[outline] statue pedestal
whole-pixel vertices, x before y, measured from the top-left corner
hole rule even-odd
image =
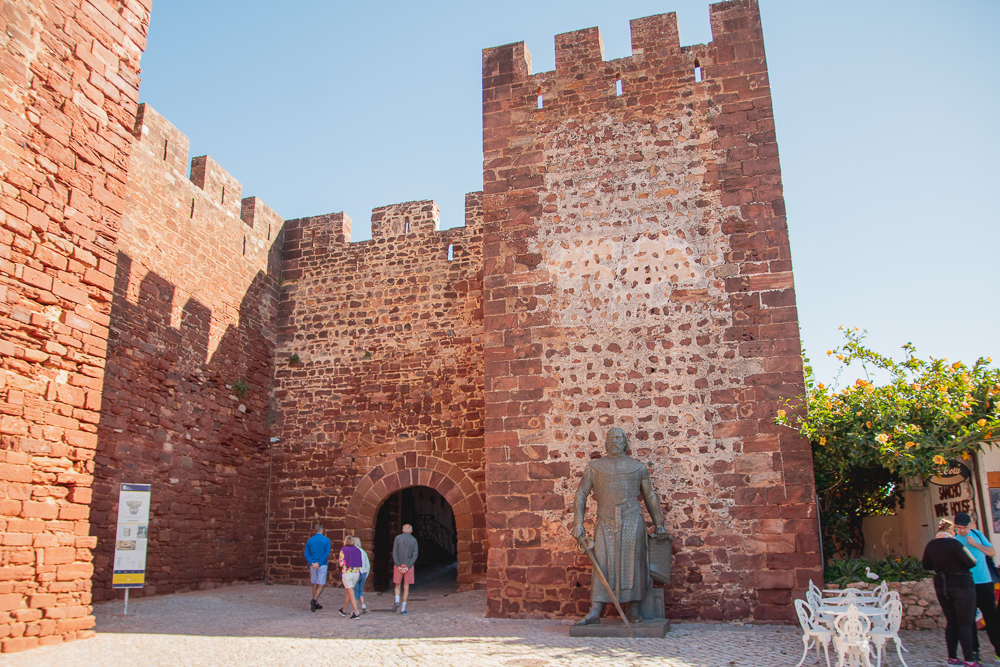
[[[628,631],[620,618],[604,618],[600,624],[582,626],[572,625],[569,633],[569,637],[590,637],[629,638]],[[670,626],[670,620],[658,620],[632,624],[631,626],[636,638],[662,638],[666,636]]]

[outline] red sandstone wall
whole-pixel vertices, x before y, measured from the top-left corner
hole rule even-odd
[[[573,493],[587,461],[602,454],[606,430],[621,425],[631,437],[634,455],[648,463],[676,544],[672,583],[667,589],[667,617],[790,619],[790,594],[820,572],[810,447],[772,424],[779,398],[803,393],[795,299],[761,27],[756,1],[740,0],[711,6],[713,43],[681,49],[673,13],[632,21],[632,57],[605,62],[597,28],[556,36],[556,71],[533,75],[523,42],[484,51],[484,301],[486,341],[486,491],[489,507],[489,615],[582,614],[589,605],[590,565],[575,550],[570,536]],[[701,66],[705,80],[695,82],[695,66]]]
[[[460,587],[482,584],[485,577],[485,520],[483,504],[483,390],[481,256],[481,193],[468,194],[466,226],[438,232],[438,208],[432,201],[412,202],[375,209],[372,216],[372,240],[350,244],[350,219],[342,213],[286,222],[282,300],[279,317],[280,339],[274,380],[280,442],[276,447],[268,573],[277,580],[301,581],[304,574],[302,548],[315,519],[324,520],[335,543],[349,530],[371,544],[378,507],[393,491],[420,484],[437,489],[453,507],[458,533]]]
[[[69,0],[55,4],[9,0],[0,5],[0,295],[0,646],[6,652],[88,636],[95,622],[90,608],[93,537],[89,535],[88,517],[115,265],[115,248],[120,227],[139,78],[139,65],[149,19],[149,0]]]
[[[269,408],[277,308],[279,235],[283,221],[255,197],[241,200],[241,184],[208,157],[195,157],[187,179],[188,139],[147,105],[139,106],[122,229],[120,236],[94,485],[91,534],[99,537],[95,557],[95,599],[121,595],[110,588],[119,483],[127,481],[153,485],[145,595],[209,587],[219,582],[262,578],[266,519],[269,432],[265,425]]]

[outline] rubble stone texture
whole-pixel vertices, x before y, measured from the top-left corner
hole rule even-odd
[[[668,531],[678,536],[671,585],[667,589],[667,617],[790,619],[792,591],[821,576],[809,443],[772,425],[780,399],[803,393],[800,346],[784,207],[760,20],[756,2],[741,0],[711,6],[712,43],[681,48],[674,13],[631,21],[633,56],[605,62],[597,28],[556,36],[556,71],[532,75],[530,55],[522,42],[483,51],[484,147],[484,298],[486,362],[486,467],[489,543],[488,603],[490,615],[582,614],[589,605],[590,567],[570,538],[572,493],[589,459],[601,455],[606,430],[619,425],[630,434],[634,455],[647,463],[666,510]]]
[[[372,240],[351,242],[351,220],[344,212],[284,221],[206,155],[188,161],[188,139],[146,105],[137,108],[138,66],[149,16],[148,0],[69,0],[60,4],[4,2],[0,158],[0,649],[11,651],[88,635],[94,623],[90,603],[113,595],[110,579],[119,482],[154,485],[145,594],[208,588],[238,580],[303,581],[302,545],[319,519],[335,542],[351,532],[371,544],[379,507],[392,493],[415,485],[434,488],[449,502],[456,518],[460,588],[485,588],[488,616],[578,616],[588,606],[591,568],[569,536],[572,496],[587,461],[602,454],[606,430],[619,425],[631,436],[634,457],[647,461],[675,540],[673,575],[666,593],[668,618],[791,620],[791,598],[821,574],[809,444],[772,424],[780,400],[803,392],[795,297],[759,11],[754,0],[711,5],[712,43],[681,48],[674,14],[632,20],[633,56],[605,62],[597,28],[556,36],[556,71],[534,74],[523,42],[483,51],[484,191],[467,195],[465,225],[442,231],[434,201],[405,202],[372,211]]]
[[[351,221],[344,213],[286,221],[282,297],[278,324],[280,337],[274,389],[280,444],[276,445],[268,574],[281,582],[302,579],[302,545],[316,519],[323,519],[335,545],[348,531],[372,545],[377,510],[389,494],[417,484],[435,489],[451,504],[456,521],[460,587],[467,588],[485,584],[487,544],[483,491],[483,368],[481,192],[466,196],[466,226],[439,231],[439,208],[430,200],[377,208],[372,215],[372,240],[350,244]]]
[[[150,0],[67,0],[57,3],[7,0],[0,7],[0,355],[0,647],[5,652],[89,636],[94,623],[91,608],[92,549],[97,541],[90,531],[89,518],[116,261],[115,252],[125,204],[127,171],[138,93],[140,56],[145,45]]]

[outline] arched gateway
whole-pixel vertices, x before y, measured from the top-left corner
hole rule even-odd
[[[457,582],[459,591],[485,586],[487,551],[485,508],[481,494],[472,478],[461,468],[440,458],[410,452],[378,466],[369,472],[357,485],[345,517],[345,529],[359,536],[368,545],[375,539],[375,525],[379,508],[388,497],[401,490],[412,487],[427,487],[441,494],[453,511],[456,530],[458,573]]]

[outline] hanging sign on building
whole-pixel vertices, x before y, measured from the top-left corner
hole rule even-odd
[[[945,468],[937,475],[933,476],[928,480],[931,484],[939,486],[950,486],[957,485],[966,480],[971,479],[971,472],[969,468],[960,461],[952,459],[948,461]]]
[[[150,511],[151,485],[122,483],[120,489],[117,527],[112,584],[113,588],[141,588],[144,584],[149,515]]]
[[[970,469],[960,461],[951,460],[940,474],[930,478],[931,501],[935,520],[945,518],[952,519],[956,513],[963,512],[967,513],[977,520],[974,501],[975,495]]]

